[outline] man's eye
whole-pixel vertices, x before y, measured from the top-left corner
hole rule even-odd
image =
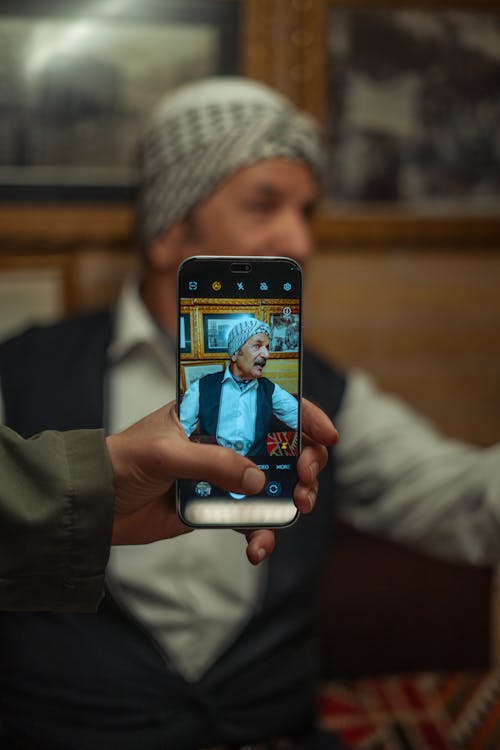
[[[271,213],[274,209],[274,204],[266,201],[254,201],[256,202],[251,202],[247,204],[247,210],[256,213],[266,214]]]

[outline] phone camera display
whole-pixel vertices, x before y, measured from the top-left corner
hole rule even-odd
[[[296,464],[300,448],[300,387],[301,335],[300,285],[296,267],[274,260],[221,262],[199,259],[179,277],[179,334],[178,409],[181,425],[191,441],[224,446],[252,459],[266,474],[266,483],[258,498],[223,491],[204,481],[180,483],[184,508],[189,508],[188,521],[198,525],[217,525],[256,525],[264,523],[282,525],[294,519],[296,514],[292,499],[294,486],[297,480]]]

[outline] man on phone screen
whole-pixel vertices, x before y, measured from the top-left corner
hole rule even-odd
[[[197,425],[200,436],[215,436],[216,442],[243,455],[266,455],[266,437],[271,430],[273,415],[294,431],[298,424],[298,401],[289,393],[262,375],[268,359],[271,330],[265,322],[252,318],[246,318],[233,326],[228,335],[228,351],[230,362],[225,371],[209,374],[194,382],[184,395],[180,408],[180,421],[187,435],[191,436]]]

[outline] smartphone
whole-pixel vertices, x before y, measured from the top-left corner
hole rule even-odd
[[[184,261],[178,271],[177,402],[179,419],[189,439],[194,442],[220,444],[248,457],[265,473],[266,481],[260,495],[247,496],[225,491],[205,481],[184,479],[177,482],[177,508],[180,519],[187,525],[204,528],[244,528],[257,527],[276,528],[291,525],[299,516],[293,500],[301,442],[302,322],[302,272],[297,262],[286,257],[263,257],[197,256]]]

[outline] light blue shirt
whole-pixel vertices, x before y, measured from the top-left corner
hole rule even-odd
[[[220,445],[231,448],[242,455],[247,455],[255,440],[255,431],[258,379],[249,380],[242,388],[235,380],[227,366],[223,377],[216,435],[216,440]],[[275,383],[272,399],[273,413],[291,429],[297,429],[298,423],[298,402],[292,395]],[[199,381],[195,381],[186,392],[180,407],[180,422],[189,437],[198,424],[199,412]]]

